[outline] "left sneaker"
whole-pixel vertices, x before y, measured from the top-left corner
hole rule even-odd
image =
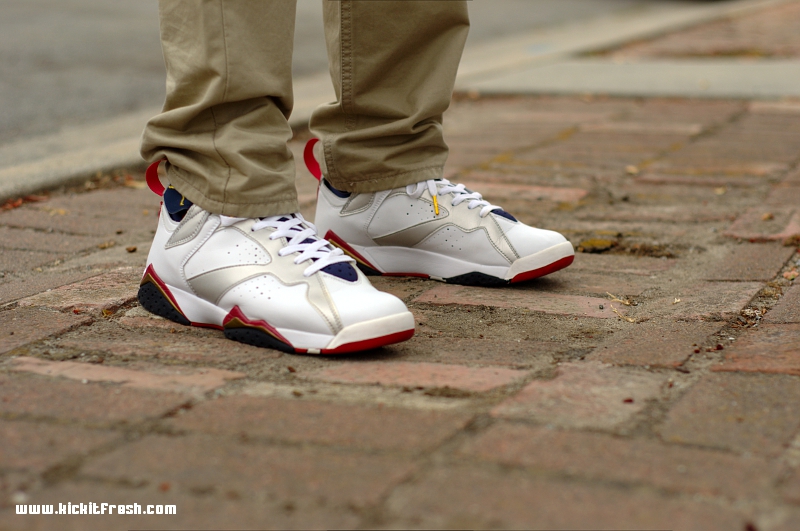
[[[569,266],[574,261],[574,247],[564,236],[556,232],[532,227],[521,222],[498,206],[490,204],[478,193],[444,179],[428,180],[405,187],[373,193],[352,194],[335,189],[322,176],[313,159],[313,139],[306,148],[306,161],[310,170],[320,181],[315,222],[321,235],[355,259],[366,274],[423,277],[455,284],[497,286],[538,278]]]

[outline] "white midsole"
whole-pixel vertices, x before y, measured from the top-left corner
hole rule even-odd
[[[341,330],[335,335],[331,334],[321,334],[286,328],[275,328],[279,333],[289,341],[294,348],[318,350],[327,349],[334,349],[346,344],[373,339],[414,329],[415,325],[414,318],[410,311],[400,313],[349,325]],[[168,286],[180,309],[188,320],[195,324],[215,325],[221,327],[224,319],[230,311],[219,307],[201,298],[172,286]]]
[[[334,349],[347,344],[373,339],[411,330],[415,329],[415,321],[411,312],[407,311],[401,313],[361,322],[350,325],[342,329],[325,348],[328,349]]]
[[[571,242],[563,242],[532,255],[521,258],[508,266],[495,266],[466,261],[429,251],[404,247],[367,247],[356,245],[350,246],[384,273],[419,273],[441,278],[449,278],[474,272],[479,272],[491,276],[508,280],[521,273],[545,267],[561,259],[575,255]]]

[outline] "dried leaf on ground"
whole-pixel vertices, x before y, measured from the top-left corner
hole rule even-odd
[[[607,295],[612,302],[617,302],[626,306],[632,306],[632,304],[629,300],[625,299],[621,299],[614,295],[608,292],[607,291]]]
[[[611,308],[614,313],[621,319],[626,321],[630,323],[636,323],[636,321],[634,318],[628,317],[624,315],[612,305],[610,305]]]

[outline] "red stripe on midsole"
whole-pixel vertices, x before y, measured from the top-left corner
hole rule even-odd
[[[345,344],[333,349],[322,349],[320,354],[341,354],[374,349],[384,346],[405,341],[413,337],[415,330],[411,329],[379,337]]]
[[[574,255],[572,256],[568,256],[541,268],[521,273],[515,276],[510,282],[515,283],[538,278],[552,273],[567,267],[573,263],[574,259]]]
[[[262,320],[252,320],[245,316],[239,307],[235,306],[228,314],[223,321],[223,328],[235,328],[246,327],[258,329],[272,336],[276,339],[294,348],[290,341],[280,334],[275,327]]]

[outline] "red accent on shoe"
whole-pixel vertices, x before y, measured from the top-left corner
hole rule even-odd
[[[178,304],[168,287],[160,278],[155,271],[152,264],[147,266],[140,284],[141,286],[148,282],[153,282],[178,313],[185,317],[185,315]]]
[[[148,166],[146,173],[146,182],[150,189],[156,194],[160,196],[163,196],[165,189],[158,176],[158,168],[162,161],[167,159],[163,159]]]
[[[334,349],[322,349],[320,354],[342,354],[373,349],[388,345],[397,343],[411,339],[413,337],[415,330],[411,329],[405,331],[399,332],[376,338],[354,342],[342,345]]]
[[[340,238],[334,232],[329,230],[325,236],[325,239],[332,243],[343,250],[347,254],[363,265],[372,269],[378,272],[382,272]]]
[[[235,321],[239,321],[238,322],[238,326],[244,326],[252,328],[256,328],[267,333],[287,345],[292,346],[292,344],[273,327],[265,321],[261,320],[252,320],[246,317],[239,307],[235,306],[223,320],[223,328],[228,328],[233,322],[235,327],[237,324]]]
[[[315,145],[320,141],[316,138],[312,138],[307,143],[304,150],[304,160],[308,169],[311,173],[318,181],[322,178],[322,174],[320,165],[314,156],[313,149]]]
[[[574,255],[572,256],[568,256],[541,268],[521,273],[515,276],[510,282],[515,283],[538,278],[552,273],[567,267],[573,263],[574,259]]]

